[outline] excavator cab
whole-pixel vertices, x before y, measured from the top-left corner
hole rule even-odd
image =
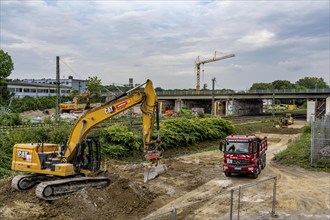
[[[84,170],[87,170],[91,172],[96,172],[100,170],[101,160],[101,149],[100,144],[98,139],[94,138],[90,139],[87,139],[82,142],[77,148],[77,149],[73,162],[73,164],[75,168],[75,172],[79,173],[80,172],[84,173]]]

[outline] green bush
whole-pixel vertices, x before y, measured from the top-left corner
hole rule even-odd
[[[10,109],[18,113],[31,110],[43,110],[51,108],[55,108],[56,104],[56,97],[52,96],[40,97],[35,98],[27,96],[26,97],[20,98],[14,98],[11,103]],[[70,97],[61,97],[61,102],[64,102],[73,99]]]
[[[5,113],[0,115],[0,125],[5,126],[9,126],[22,125],[24,122],[22,117],[17,113]]]
[[[174,147],[190,145],[190,144],[201,141],[219,139],[224,137],[228,134],[234,133],[234,128],[231,122],[224,120],[220,118],[194,118],[190,119],[186,118],[171,118],[160,123],[161,129],[160,128],[161,147],[165,149],[174,148]]]
[[[106,128],[101,131],[100,138],[100,143],[102,147],[102,152],[108,156],[117,158],[123,156],[130,155],[137,151],[141,151],[143,146],[142,137],[137,132],[132,130],[128,127],[118,124],[114,124],[114,125]]]
[[[219,118],[194,118],[190,119],[186,118],[172,118],[160,122],[160,130],[161,148],[168,149],[183,146],[187,146],[200,141],[220,139],[229,134],[233,133],[234,129],[232,123]],[[113,125],[113,126],[106,128],[101,132],[100,141],[103,153],[108,156],[116,158],[131,155],[135,152],[142,151],[143,149],[143,142],[141,134],[125,126],[118,124]],[[154,131],[153,139],[156,139],[156,132]]]

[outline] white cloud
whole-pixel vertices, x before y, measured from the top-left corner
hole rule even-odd
[[[197,1],[60,1],[53,2],[34,1],[1,1],[1,18],[0,47],[13,56],[15,67],[13,78],[42,77],[54,77],[55,57],[60,56],[83,79],[95,73],[105,83],[126,83],[131,76],[137,81],[143,82],[145,77],[151,77],[156,85],[167,88],[195,88],[194,60],[199,56],[209,58],[217,51],[237,54],[234,58],[205,65],[205,82],[210,83],[213,76],[219,77],[219,82],[224,82],[225,87],[238,89],[249,87],[253,81],[262,80],[270,81],[279,77],[294,79],[310,72],[326,79],[329,74],[329,2],[299,1],[215,1],[211,2]],[[67,67],[63,66],[63,75],[73,74]],[[322,54],[322,58],[315,54]]]
[[[239,39],[238,42],[241,43],[246,46],[251,47],[262,47],[272,41],[275,35],[276,34],[267,30],[261,30],[249,34]]]

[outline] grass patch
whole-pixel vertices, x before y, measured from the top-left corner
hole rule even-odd
[[[235,135],[236,134],[249,135],[253,135],[257,132],[259,132],[266,128],[274,127],[273,126],[273,122],[269,120],[265,120],[258,122],[254,123],[244,122],[236,124],[234,124]]]
[[[310,164],[310,157],[311,139],[310,126],[306,126],[300,136],[295,140],[290,143],[286,149],[280,152],[274,156],[273,161],[274,161],[280,164],[287,165],[292,165],[301,167],[310,170],[315,171],[319,171],[330,172],[330,160],[325,160],[321,165],[320,163],[320,167],[312,167]]]

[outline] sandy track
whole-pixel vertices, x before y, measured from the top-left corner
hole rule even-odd
[[[269,140],[269,147],[267,153],[267,165],[258,178],[258,180],[264,179],[271,176],[277,176],[276,211],[279,219],[330,219],[330,174],[322,172],[312,172],[301,168],[284,166],[278,165],[271,161],[274,155],[280,151],[284,150],[291,141],[299,136],[296,134],[271,134],[257,133],[259,137],[267,136]],[[170,210],[174,207],[178,208],[190,204],[232,188],[257,181],[251,178],[242,176],[235,176],[228,178],[222,173],[221,168],[216,166],[220,171],[214,175],[214,178],[198,188],[183,195],[162,207],[155,212],[150,214],[149,217]],[[268,213],[271,211],[272,192],[273,182],[269,182],[250,189],[245,191],[242,197],[243,203],[241,209],[240,219],[260,218],[265,219],[270,218]],[[194,206],[178,210],[179,216],[181,211],[187,216],[182,219],[229,219],[229,194],[225,194],[203,202]],[[221,153],[214,151],[209,151],[181,158],[182,160],[199,166],[207,161],[207,163],[215,163],[222,160],[223,157]],[[299,128],[303,126],[305,122],[298,122],[292,127]],[[238,217],[236,212],[233,217]],[[248,202],[244,205],[244,199]],[[234,207],[237,209],[237,203]]]

